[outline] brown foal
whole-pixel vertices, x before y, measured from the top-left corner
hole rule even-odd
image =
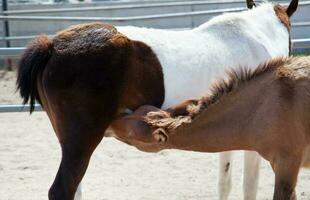
[[[152,106],[142,106],[132,114],[115,121],[112,125],[116,138],[132,145],[143,151],[158,151],[164,149],[178,149],[205,152],[220,152],[234,150],[251,150],[259,152],[262,157],[269,161],[275,174],[275,187],[273,199],[278,200],[289,200],[296,199],[295,188],[300,167],[310,166],[310,57],[292,57],[272,60],[259,66],[254,72],[243,68],[238,71],[231,71],[227,79],[218,82],[213,88],[210,95],[197,100],[189,100],[164,111]]]

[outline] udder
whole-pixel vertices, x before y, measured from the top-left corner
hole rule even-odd
[[[153,106],[145,105],[147,106],[142,106],[132,113],[133,114],[126,115],[116,120],[112,123],[110,128],[113,132],[112,136],[121,141],[134,146],[140,150],[148,152],[155,152],[159,151],[164,148],[163,144],[166,140],[165,136],[161,134],[157,134],[150,125],[149,125],[144,121],[144,117],[150,112],[155,111],[159,111],[160,109]]]

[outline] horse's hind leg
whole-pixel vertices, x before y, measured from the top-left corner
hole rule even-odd
[[[257,152],[251,151],[245,151],[244,154],[244,171],[243,186],[244,200],[255,200],[256,198],[258,184],[259,176],[259,170],[261,158],[259,154]]]
[[[49,200],[73,200],[77,188],[83,177],[88,165],[91,155],[103,137],[106,129],[110,124],[116,112],[117,106],[114,102],[117,97],[113,92],[105,90],[101,92],[93,92],[92,89],[87,89],[86,86],[61,93],[59,90],[55,91],[54,86],[48,85],[55,82],[46,81],[45,93],[47,98],[43,99],[43,105],[49,116],[61,146],[62,152],[62,159],[54,182],[49,191]],[[86,80],[82,84],[87,85]],[[117,91],[118,87],[111,87],[116,89]]]
[[[69,122],[68,119],[62,119],[63,123],[67,123],[64,128],[56,128],[61,131],[57,131],[57,135],[61,144],[62,152],[62,157],[60,165],[54,182],[49,192],[49,199],[54,200],[73,200],[77,188],[82,179],[87,168],[91,156],[94,150],[101,140],[104,134],[104,131],[107,126],[98,128],[98,127],[95,123],[91,123],[94,119],[86,114],[85,118],[81,116],[81,120],[75,120],[76,116]]]
[[[231,189],[231,178],[232,162],[232,158],[233,152],[231,151],[226,152],[220,153],[219,162],[219,177],[218,184],[219,200],[227,200]]]

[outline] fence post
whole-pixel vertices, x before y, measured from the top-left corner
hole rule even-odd
[[[3,21],[4,25],[4,37],[8,37],[10,36],[9,21],[7,20],[5,20]],[[2,0],[2,12],[7,11],[8,9],[8,4],[7,0]],[[12,70],[12,61],[11,59],[7,59],[8,70]],[[10,40],[6,40],[6,47],[11,47]],[[4,16],[7,16],[5,15],[7,14],[3,13]]]

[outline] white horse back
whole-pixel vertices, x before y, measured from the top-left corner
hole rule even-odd
[[[163,108],[166,108],[185,99],[196,98],[206,94],[210,87],[210,84],[219,77],[224,75],[225,71],[230,67],[247,66],[254,68],[260,63],[272,57],[281,56],[287,56],[289,51],[289,35],[288,31],[280,21],[274,11],[272,4],[266,3],[252,10],[243,12],[226,14],[213,18],[208,22],[194,29],[183,31],[174,31],[132,27],[117,27],[118,31],[122,33],[131,39],[141,41],[145,43],[151,47],[157,56],[162,66],[164,75],[165,97]]]

